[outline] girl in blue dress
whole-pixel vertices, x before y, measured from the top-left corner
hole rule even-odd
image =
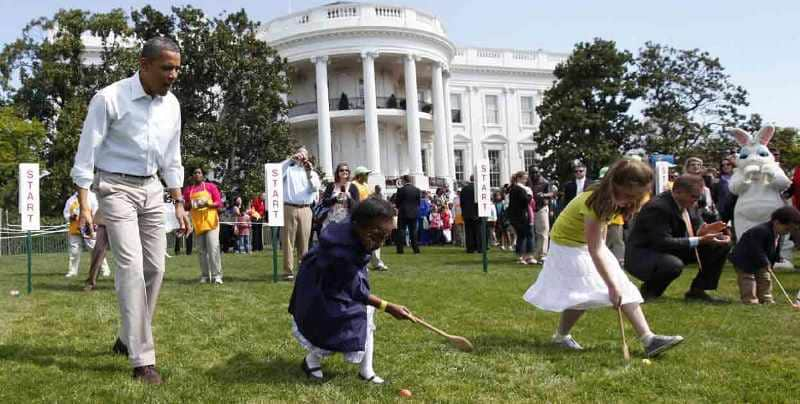
[[[372,361],[374,352],[375,310],[385,311],[398,319],[412,320],[411,314],[406,307],[388,302],[370,293],[367,268],[371,252],[381,246],[393,230],[394,207],[390,202],[375,198],[368,198],[356,207],[350,219],[339,223],[331,223],[321,233],[319,243],[303,257],[290,302],[289,311],[293,316],[293,335],[308,352],[300,366],[309,378],[320,381],[325,380],[320,366],[322,358],[337,352],[343,353],[346,361],[360,364],[359,376],[368,382],[381,384],[385,381],[374,372]]]

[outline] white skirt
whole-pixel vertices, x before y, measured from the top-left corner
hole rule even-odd
[[[551,240],[549,251],[542,270],[536,281],[524,294],[523,299],[533,305],[545,311],[562,312],[568,309],[581,310],[612,306],[609,296],[607,286],[599,274],[589,253],[587,246],[573,247],[562,245]],[[610,250],[604,244],[599,251],[611,278],[616,284],[622,296],[622,304],[642,303],[643,299],[637,287],[631,282]]]

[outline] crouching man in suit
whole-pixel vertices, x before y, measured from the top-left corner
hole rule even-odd
[[[684,175],[675,179],[672,190],[661,193],[644,206],[636,218],[629,238],[626,243],[625,267],[628,272],[644,282],[641,287],[641,294],[647,301],[661,296],[672,281],[680,276],[684,267],[689,263],[699,261],[699,271],[685,295],[686,300],[697,300],[712,303],[721,303],[726,301],[710,295],[705,291],[717,289],[719,280],[730,246],[730,239],[725,224],[721,222],[703,224],[702,219],[693,214],[693,207],[703,194],[704,181],[699,175]]]

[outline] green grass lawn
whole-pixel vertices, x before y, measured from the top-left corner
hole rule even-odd
[[[540,311],[520,299],[541,268],[514,264],[511,252],[492,252],[489,274],[482,273],[481,256],[452,248],[423,248],[423,254],[396,256],[391,248],[383,249],[390,271],[371,273],[372,292],[391,301],[404,304],[415,313],[448,332],[470,338],[477,350],[470,354],[458,352],[439,337],[418,326],[379,314],[376,336],[375,370],[390,382],[383,386],[368,385],[356,377],[358,368],[336,356],[324,361],[324,370],[331,379],[323,384],[309,383],[298,366],[304,353],[290,334],[291,318],[286,312],[292,284],[271,282],[271,255],[223,255],[225,285],[199,285],[197,256],[169,258],[154,328],[158,366],[167,383],[161,386],[146,386],[132,381],[127,359],[109,353],[117,331],[118,313],[112,280],[102,278],[95,293],[81,291],[88,260],[85,255],[79,279],[65,279],[67,255],[34,256],[34,294],[25,296],[26,267],[24,255],[0,258],[0,403],[49,402],[378,402],[409,401],[397,395],[401,388],[411,389],[417,402],[797,402],[800,398],[798,381],[798,313],[792,311],[776,287],[778,305],[750,307],[734,304],[716,306],[684,302],[682,296],[696,270],[690,267],[670,288],[663,299],[643,306],[654,332],[684,335],[686,343],[644,366],[641,346],[626,323],[633,359],[629,367],[622,362],[616,313],[610,309],[589,312],[572,333],[587,350],[578,354],[554,348],[548,343],[559,315]],[[719,294],[731,298],[738,295],[732,270],[726,266]],[[778,273],[790,293],[800,288],[800,273]],[[8,293],[17,288],[24,294],[16,299]]]

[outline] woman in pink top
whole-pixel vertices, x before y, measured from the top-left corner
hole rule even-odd
[[[222,284],[222,271],[219,241],[219,219],[218,210],[222,205],[220,193],[217,187],[212,183],[205,181],[204,173],[202,168],[196,168],[193,173],[192,184],[183,188],[183,196],[187,210],[190,210],[195,237],[195,243],[198,249],[201,272],[200,283],[212,282],[216,284]]]

